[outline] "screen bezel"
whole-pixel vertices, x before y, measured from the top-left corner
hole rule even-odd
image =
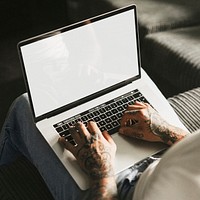
[[[17,46],[18,51],[21,64],[25,84],[29,99],[32,112],[34,117],[34,121],[37,122],[46,118],[49,118],[53,116],[58,114],[75,107],[79,105],[87,102],[113,91],[126,85],[133,82],[135,80],[139,79],[141,76],[141,69],[140,71],[141,66],[140,53],[139,42],[138,23],[137,19],[136,6],[134,5],[129,5],[129,6],[118,9],[92,18],[90,18],[74,24],[54,30],[50,32],[19,42]],[[92,23],[124,12],[129,11],[130,10],[134,10],[135,19],[136,35],[137,50],[138,62],[138,75],[135,76],[116,84],[95,93],[82,98],[76,101],[46,113],[39,116],[35,115],[34,107],[31,94],[25,67],[22,56],[21,47],[34,42],[65,32],[75,29],[88,24],[88,23]]]

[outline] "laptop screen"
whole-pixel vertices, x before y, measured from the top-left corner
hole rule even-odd
[[[34,112],[36,118],[52,111],[73,103],[97,93],[139,75],[139,66],[138,49],[136,28],[135,11],[134,7],[122,11],[114,12],[91,19],[66,28],[61,29],[19,44],[20,48],[20,54],[22,57],[22,61],[25,74]]]

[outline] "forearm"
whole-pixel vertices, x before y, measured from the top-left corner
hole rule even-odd
[[[181,140],[187,135],[189,134],[188,132],[180,128],[174,126],[167,123],[163,124],[161,124],[163,125],[159,127],[159,125],[157,128],[153,130],[154,134],[155,134],[160,137],[163,142],[169,145],[172,145],[177,142]]]
[[[92,183],[91,194],[91,198],[89,199],[96,200],[116,200],[118,199],[118,195],[117,186],[115,181],[115,177],[113,176],[111,177],[104,178],[97,180],[93,180]]]

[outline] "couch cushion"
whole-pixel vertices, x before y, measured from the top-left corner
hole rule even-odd
[[[191,1],[185,0],[84,0],[86,1],[78,0],[68,0],[68,9],[70,12],[69,14],[71,18],[77,21],[86,18],[90,17],[118,8],[132,4],[136,4],[137,6],[139,23],[140,27],[140,34],[142,38],[149,33],[166,30],[173,28],[175,28],[192,25],[200,23],[200,14],[199,9],[200,5],[200,1],[194,0],[189,0]]]
[[[168,99],[168,101],[171,105],[179,117],[182,122],[189,131],[192,132],[196,130],[200,129],[200,87],[188,91],[175,96]]]
[[[169,82],[173,87],[178,89],[179,92],[186,91],[196,87],[200,86],[200,25],[195,27],[191,27],[156,33],[150,34],[145,38],[144,43],[144,47],[142,50],[143,66],[149,74],[156,74],[162,78],[162,82],[165,83]]]
[[[200,23],[200,14],[199,10],[200,2],[195,0],[187,1],[189,0],[106,0],[109,2],[113,5],[114,8],[117,8],[128,5],[133,3],[137,5],[139,25],[140,25],[140,33],[141,37],[143,37],[148,34],[150,33],[167,30],[169,29],[192,25]]]

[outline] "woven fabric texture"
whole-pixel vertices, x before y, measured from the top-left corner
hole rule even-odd
[[[142,52],[143,56],[143,61],[144,67],[146,71],[153,74],[158,74],[165,82],[165,80],[171,83],[175,88],[179,88],[179,92],[186,91],[200,86],[200,42],[200,26],[194,26],[196,27],[191,27],[162,32],[150,34],[145,38],[145,45]]]
[[[199,10],[200,2],[193,0],[189,1],[185,0],[133,0],[135,1],[131,1],[136,4],[138,9],[139,22],[140,28],[140,33],[141,37],[143,37],[148,34],[157,32],[162,31],[164,31],[176,28],[189,26],[193,25],[198,24],[200,23],[200,14]]]
[[[192,132],[196,130],[200,129],[200,87],[199,87],[192,90],[180,94],[170,98],[168,100],[171,105],[179,117],[182,122],[189,131]]]
[[[196,24],[200,24],[200,13],[199,11],[200,1],[194,0],[189,0],[191,1],[185,0],[84,0],[86,1],[78,0],[68,0],[68,8],[70,16],[73,21],[83,20],[83,19],[97,15],[119,8],[132,4],[136,4],[138,13],[138,17],[140,30],[140,34],[141,38],[150,33],[167,30],[172,28],[176,28],[194,25]]]

